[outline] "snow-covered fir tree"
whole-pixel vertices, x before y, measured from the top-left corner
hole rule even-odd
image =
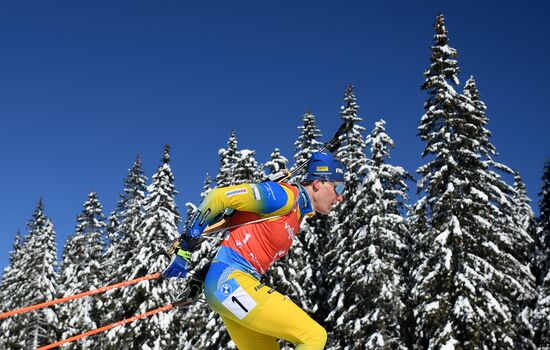
[[[107,219],[106,230],[107,245],[110,246],[110,244],[118,239],[118,228],[120,224],[117,211],[113,210]],[[115,270],[111,267],[108,268],[110,269],[106,269],[107,272],[110,276],[110,272]],[[107,260],[107,256],[106,254],[106,258]],[[109,278],[109,276],[106,277]]]
[[[220,168],[216,180],[217,187],[224,187],[230,185],[234,183],[233,176],[234,169],[239,159],[238,144],[236,135],[236,131],[233,129],[228,140],[227,145],[227,149],[220,149],[218,153],[220,160]]]
[[[535,328],[532,322],[537,297],[536,290],[536,279],[531,268],[534,261],[536,227],[535,224],[535,216],[530,204],[531,201],[528,196],[526,186],[522,180],[519,172],[515,172],[514,177],[514,190],[511,214],[512,221],[508,227],[512,242],[510,252],[520,265],[525,268],[526,273],[516,274],[515,278],[519,279],[524,284],[523,289],[529,292],[512,302],[516,309],[513,313],[516,319],[516,323],[519,327],[520,340],[526,344],[519,343],[521,348],[535,348],[533,341],[535,334]],[[510,231],[510,226],[514,228]]]
[[[542,282],[550,269],[550,155],[546,161],[545,166],[543,171],[541,191],[539,193],[540,198],[539,203],[540,216],[537,219],[536,235],[537,241],[537,252],[535,264],[535,272],[537,279],[537,285],[542,285]]]
[[[43,203],[40,199],[28,225],[28,233],[21,249],[24,253],[19,264],[20,272],[25,279],[22,289],[15,302],[22,303],[19,307],[36,304],[55,299],[57,292],[57,259],[55,231],[50,218],[45,215]],[[7,349],[33,349],[56,341],[56,326],[58,319],[52,307],[49,307],[23,314],[19,318],[15,318],[23,327],[18,328],[15,333],[11,333]],[[16,340],[17,344],[11,344],[12,340]]]
[[[518,233],[514,233],[512,236],[513,241],[512,244],[514,248],[516,258],[524,265],[531,265],[533,258],[535,239],[535,233],[536,229],[535,224],[535,215],[530,204],[531,201],[528,195],[525,183],[523,181],[519,172],[515,172],[514,177],[515,181],[514,184],[513,205],[512,210],[514,225],[517,229]]]
[[[105,233],[105,218],[96,193],[92,192],[88,195],[88,199],[84,204],[83,212],[77,217],[77,224],[76,231],[67,241],[64,249],[59,277],[59,297],[65,297],[101,287],[106,279],[104,267]],[[68,303],[64,303],[58,306],[59,328],[62,332],[61,337],[63,339],[100,327],[104,311],[104,296],[95,296],[88,298],[81,298]],[[97,348],[96,338],[85,338],[67,345],[67,349],[93,349]]]
[[[207,172],[203,185],[203,190],[200,194],[200,197],[202,201],[208,194],[212,189],[212,180],[209,174]]]
[[[305,174],[305,165],[313,153],[320,150],[323,146],[322,142],[318,141],[321,136],[322,138],[322,134],[317,126],[316,119],[311,110],[309,110],[301,117],[302,125],[298,126],[298,130],[300,130],[300,134],[294,144],[295,148],[294,160],[294,164],[290,171],[294,171],[298,168],[303,167],[298,173],[294,174],[295,181],[299,182]]]
[[[273,174],[288,168],[288,159],[282,155],[279,149],[280,148],[275,148],[273,152],[272,152],[270,156],[270,160],[264,164],[264,169],[268,170],[269,174]]]
[[[260,182],[264,180],[265,176],[263,169],[254,157],[256,151],[245,149],[238,151],[238,159],[233,170],[233,174],[231,182],[232,184],[255,183]]]
[[[361,187],[361,183],[364,176],[363,169],[367,165],[366,146],[363,136],[365,129],[360,123],[364,120],[358,114],[359,106],[355,94],[353,85],[350,84],[347,88],[344,97],[344,104],[341,108],[340,115],[343,123],[351,125],[348,131],[344,135],[340,146],[336,153],[336,157],[343,163],[347,170],[346,175],[346,179],[347,198],[352,200],[347,202],[350,206],[354,206],[355,200],[352,196],[357,193],[357,190]]]
[[[134,237],[135,253],[129,257],[121,269],[133,272],[126,278],[133,278],[156,272],[162,271],[166,266],[168,261],[162,257],[152,261],[148,259],[152,254],[168,247],[179,235],[177,227],[180,221],[180,216],[175,200],[174,176],[170,166],[170,150],[168,144],[164,149],[161,166],[153,176],[152,183],[148,188],[148,194],[144,201],[144,217],[140,227],[135,232],[140,236]],[[116,349],[154,349],[177,348],[181,314],[173,312],[163,312],[125,326],[112,329],[108,334],[109,348]],[[126,318],[173,302],[183,286],[179,281],[162,281],[154,280],[142,282],[131,288],[124,288],[120,297],[122,314],[120,318]]]
[[[358,198],[364,176],[364,171],[367,164],[366,145],[362,135],[365,129],[360,123],[363,119],[358,114],[359,107],[356,100],[353,86],[349,84],[344,95],[344,104],[341,108],[340,116],[343,122],[351,126],[345,134],[341,136],[341,144],[335,155],[341,161],[346,168],[345,176],[346,188],[345,196],[346,200],[337,206],[333,215],[336,219],[331,225],[331,232],[327,234],[335,240],[326,244],[329,250],[325,255],[325,264],[329,264],[330,271],[327,289],[332,291],[328,301],[331,310],[327,318],[329,324],[328,329],[335,329],[338,318],[344,310],[344,304],[343,299],[346,297],[342,282],[346,262],[353,253],[351,248],[354,244],[354,235],[361,227],[360,219],[353,216],[354,208]],[[342,340],[330,336],[329,343]]]
[[[19,270],[22,267],[17,266],[20,262],[22,253],[20,232],[18,230],[13,244],[9,259],[9,265],[5,268],[2,276],[2,280],[0,284],[0,305],[2,312],[8,311],[22,305],[14,305],[13,295],[15,295],[16,289],[12,289],[20,282],[24,280]]]
[[[541,190],[539,194],[540,198],[539,205],[540,214],[537,221],[537,257],[535,261],[538,285],[538,299],[534,315],[535,333],[535,341],[539,349],[550,348],[550,158],[548,156],[544,169],[542,178],[543,182]]]
[[[10,253],[9,264],[4,270],[0,287],[0,302],[1,312],[5,312],[26,306],[24,299],[26,295],[26,282],[29,276],[25,273],[27,269],[22,265],[24,252],[22,248],[23,244],[19,231],[16,235],[12,250]],[[14,349],[24,349],[25,340],[23,315],[15,315],[0,321],[0,345],[0,350],[3,346]]]
[[[463,95],[457,93],[451,84],[458,84],[457,50],[449,46],[443,15],[436,18],[434,42],[430,67],[424,74],[426,81],[421,88],[430,94],[424,105],[425,112],[419,127],[419,137],[427,143],[422,155],[431,159],[417,170],[422,176],[418,184],[420,190],[426,194],[422,201],[426,208],[415,207],[417,212],[425,211],[427,215],[427,232],[416,232],[415,242],[431,242],[431,246],[423,244],[417,246],[416,254],[423,257],[416,271],[413,295],[415,302],[416,330],[415,347],[431,349],[459,347],[463,349],[492,348],[505,349],[531,348],[532,344],[523,332],[524,326],[519,321],[522,309],[516,303],[516,299],[531,299],[533,291],[529,284],[529,269],[515,258],[509,246],[511,232],[503,230],[503,223],[509,220],[513,189],[502,180],[498,172],[507,168],[491,159],[496,152],[489,140],[490,133],[486,127],[488,120],[485,114],[485,104],[481,101],[473,78],[466,85]]]
[[[335,336],[338,346],[343,349],[396,349],[403,348],[402,321],[405,311],[405,304],[403,300],[405,293],[405,285],[402,278],[403,258],[406,247],[407,226],[402,215],[407,197],[407,189],[406,180],[410,179],[410,175],[401,167],[386,164],[390,154],[390,150],[394,145],[393,141],[385,131],[385,120],[380,120],[375,124],[375,128],[367,137],[366,144],[370,146],[371,160],[362,172],[366,175],[363,180],[363,185],[359,190],[352,214],[361,226],[352,235],[349,250],[352,254],[346,254],[346,260],[339,262],[338,266],[342,268],[341,279],[342,292],[338,307],[331,316],[336,319]]]
[[[348,240],[362,225],[361,218],[355,217],[351,214],[358,200],[358,196],[362,186],[362,182],[365,175],[365,171],[368,161],[366,153],[366,145],[362,135],[365,129],[360,123],[363,119],[358,114],[359,107],[355,96],[353,84],[347,87],[344,97],[344,104],[341,108],[341,116],[342,122],[351,126],[345,134],[341,136],[342,140],[341,144],[336,153],[336,157],[341,161],[346,168],[345,176],[346,188],[345,196],[346,200],[339,205],[336,211],[338,218],[338,224],[334,229],[340,243],[342,239]]]
[[[147,177],[143,174],[141,157],[138,155],[124,180],[124,188],[116,207],[110,217],[107,232],[109,244],[105,256],[105,267],[107,271],[104,284],[113,284],[130,278],[134,272],[135,266],[127,262],[140,253],[140,244],[136,244],[143,236],[141,229],[144,214],[143,208],[146,191]],[[121,320],[127,316],[125,301],[122,297],[123,289],[116,289],[105,294],[105,303],[102,324],[110,324]],[[102,333],[98,338],[98,343],[107,344],[111,342],[108,333]]]
[[[317,215],[303,221],[299,232],[287,256],[276,262],[268,273],[271,282],[278,291],[288,296],[308,313],[313,319],[322,324],[328,313],[329,307],[326,302],[329,294],[328,280],[329,268],[324,262],[324,254],[327,250],[332,239],[329,234],[331,227],[331,218],[325,215]],[[293,172],[299,167],[305,165],[313,153],[320,150],[323,146],[319,139],[322,135],[316,124],[315,117],[309,109],[301,118],[302,124],[298,127],[299,135],[294,144],[295,148]],[[305,168],[300,172],[296,173],[290,181],[299,184],[303,179]]]
[[[115,212],[117,223],[116,229],[113,233],[109,243],[109,247],[106,254],[108,263],[111,268],[109,271],[108,282],[111,283],[126,279],[134,272],[131,270],[121,270],[127,260],[133,255],[137,253],[135,241],[140,235],[139,229],[142,227],[144,211],[143,207],[146,194],[146,187],[147,177],[143,174],[141,158],[138,155],[132,166],[129,170],[124,182],[124,188],[116,207]]]

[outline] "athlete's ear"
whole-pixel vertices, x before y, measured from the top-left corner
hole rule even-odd
[[[312,187],[314,191],[318,191],[320,189],[322,182],[319,180],[313,180],[312,185]]]

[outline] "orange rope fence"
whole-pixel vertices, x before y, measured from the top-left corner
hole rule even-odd
[[[125,324],[130,323],[142,318],[148,317],[157,313],[167,311],[173,308],[177,304],[169,304],[162,307],[157,308],[141,314],[133,316],[133,317],[120,321],[104,326],[98,328],[75,336],[38,348],[37,350],[46,350],[87,337],[91,335],[97,334],[116,327],[121,326]]]
[[[111,285],[69,296],[30,306],[25,307],[0,314],[0,319],[2,319],[14,315],[50,306],[76,299],[91,295],[103,293],[107,291],[131,285],[142,281],[156,279],[160,277],[162,273],[156,273],[148,275],[134,279],[125,281]]]

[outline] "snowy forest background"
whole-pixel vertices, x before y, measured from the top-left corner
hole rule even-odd
[[[328,216],[316,216],[305,221],[291,252],[271,269],[266,280],[304,309],[329,331],[328,349],[540,349],[550,348],[550,157],[544,165],[537,218],[519,173],[497,161],[497,151],[492,142],[486,108],[472,75],[461,86],[457,51],[449,45],[443,15],[437,16],[430,64],[424,73],[425,111],[417,131],[425,146],[421,155],[426,162],[412,174],[389,161],[394,142],[385,130],[385,120],[371,121],[375,127],[368,133],[351,85],[346,89],[340,118],[353,124],[336,155],[348,167],[346,200]],[[56,233],[41,199],[27,225],[28,232],[16,234],[9,263],[4,271],[0,289],[0,305],[3,312],[162,270],[168,262],[163,257],[149,262],[146,257],[167,246],[180,235],[182,226],[199,202],[176,206],[177,191],[170,165],[170,148],[166,145],[158,171],[149,179],[144,173],[139,155],[130,169],[115,210],[107,216],[96,193],[90,193],[77,219],[75,231],[64,244],[61,262],[57,261]],[[32,349],[174,302],[186,281],[147,281],[140,284],[1,320],[0,349]],[[62,347],[68,349],[235,349],[219,319],[205,304],[197,303],[190,308],[162,313]],[[276,148],[266,163],[257,162],[254,150],[239,149],[235,130],[231,133],[226,148],[219,150],[220,168],[215,177],[206,176],[200,199],[213,187],[266,180],[268,174],[284,167],[300,167],[333,133],[320,131],[311,110],[302,116],[292,162]],[[193,257],[197,269],[203,266],[215,252],[217,242],[207,239]],[[408,196],[415,190],[414,202]],[[299,173],[291,181],[300,181]],[[281,342],[283,349],[292,345]]]

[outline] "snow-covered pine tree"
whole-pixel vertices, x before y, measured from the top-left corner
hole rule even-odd
[[[342,245],[342,239],[350,239],[355,232],[362,226],[361,218],[356,218],[351,214],[358,200],[358,194],[361,189],[366,167],[368,162],[366,151],[366,145],[362,135],[365,130],[363,126],[359,124],[363,119],[358,114],[359,107],[357,103],[354,91],[354,87],[350,84],[347,88],[344,97],[344,104],[341,108],[341,118],[344,122],[352,125],[348,132],[344,135],[340,148],[337,150],[336,157],[343,163],[347,170],[345,174],[346,188],[345,198],[347,199],[339,205],[336,211],[338,218],[338,225],[334,228],[339,244]],[[349,247],[350,242],[344,243]],[[340,251],[335,253],[340,256]]]
[[[291,172],[307,163],[313,153],[320,150],[324,145],[318,139],[323,136],[316,124],[316,119],[311,110],[307,110],[305,114],[301,117],[302,125],[298,127],[300,134],[294,144],[295,148],[294,160],[295,162],[291,170]],[[305,174],[305,168],[302,168],[302,170],[296,174],[294,174],[294,182],[300,182]]]
[[[347,87],[344,97],[344,104],[341,108],[340,116],[344,123],[351,124],[351,128],[343,137],[341,145],[336,154],[337,158],[343,163],[347,170],[345,174],[346,187],[345,200],[337,206],[334,212],[335,221],[331,228],[331,233],[325,233],[334,239],[327,244],[328,251],[325,255],[325,260],[324,264],[328,265],[331,272],[328,276],[329,280],[327,289],[332,291],[327,304],[332,308],[327,318],[329,324],[328,329],[334,329],[338,318],[344,310],[345,287],[341,283],[343,272],[346,268],[345,264],[353,253],[352,248],[354,239],[353,235],[361,228],[360,219],[353,216],[353,211],[358,199],[359,192],[362,186],[362,181],[365,174],[364,171],[367,164],[366,147],[362,133],[366,130],[360,123],[363,119],[358,114],[359,107],[356,100],[353,85]],[[337,344],[346,341],[333,336],[329,336],[329,343]]]
[[[534,330],[530,321],[533,308],[536,301],[535,278],[530,269],[533,258],[535,238],[533,227],[533,214],[525,186],[521,180],[518,172],[515,176],[516,180],[515,188],[509,185],[501,179],[501,174],[511,176],[515,173],[508,167],[495,161],[492,157],[497,155],[496,149],[489,141],[490,132],[486,130],[484,134],[488,136],[480,141],[482,153],[486,169],[486,193],[494,204],[498,204],[500,215],[490,216],[493,221],[492,228],[496,234],[493,238],[500,248],[493,251],[493,265],[498,267],[507,280],[504,284],[511,284],[508,288],[502,290],[498,296],[502,303],[508,307],[512,316],[513,327],[512,338],[517,348],[530,349],[536,347],[533,343]],[[470,117],[468,125],[482,129],[476,122],[483,121],[483,125],[487,125],[488,120],[485,114],[486,106],[481,100],[474,78],[470,77],[465,86],[462,98],[466,98],[466,103],[461,105],[462,109],[465,105],[467,110],[465,115]],[[499,290],[501,285],[495,285],[495,289]],[[470,106],[474,107],[473,111]]]
[[[366,147],[363,135],[365,128],[359,124],[364,119],[358,115],[359,106],[355,94],[353,85],[349,84],[344,96],[344,104],[341,108],[340,114],[342,121],[352,126],[344,136],[340,148],[336,151],[336,156],[345,166],[347,170],[346,175],[346,195],[348,207],[355,207],[355,198],[350,197],[356,194],[361,185],[361,183],[365,174],[362,171],[367,164]],[[350,208],[342,208],[345,211]],[[356,227],[350,227],[351,230]]]
[[[405,293],[405,285],[403,279],[403,259],[406,248],[407,227],[402,215],[407,197],[407,180],[411,179],[410,175],[401,167],[391,165],[386,163],[390,156],[390,149],[394,147],[393,141],[385,131],[385,120],[379,120],[373,130],[367,137],[366,144],[370,145],[371,159],[362,172],[366,175],[363,180],[363,185],[359,190],[355,207],[352,214],[361,226],[353,235],[349,249],[352,253],[338,265],[343,267],[341,284],[343,289],[343,296],[337,312],[332,315],[336,320],[335,332],[338,346],[343,349],[398,349],[403,348],[402,320],[405,312],[405,305],[403,300]]]
[[[514,190],[511,215],[512,221],[510,226],[516,228],[510,231],[510,238],[512,241],[510,253],[527,272],[518,274],[515,270],[516,275],[515,278],[521,281],[524,285],[523,289],[529,291],[526,295],[523,295],[514,302],[515,309],[513,313],[516,319],[515,322],[518,326],[519,341],[520,347],[526,349],[534,349],[536,347],[533,341],[535,334],[535,328],[531,321],[532,320],[537,298],[536,287],[536,279],[532,271],[531,267],[534,260],[536,228],[535,223],[535,216],[530,204],[531,200],[528,196],[526,186],[522,180],[519,172],[514,172]]]
[[[515,181],[514,184],[515,194],[514,196],[515,210],[514,210],[517,216],[517,221],[520,227],[526,232],[532,232],[534,228],[535,222],[535,216],[530,204],[531,200],[528,196],[526,185],[523,181],[519,172],[515,172],[514,177]],[[531,252],[529,251],[521,253],[526,255],[524,259],[525,261],[531,256]],[[533,242],[532,238],[533,234],[529,234],[530,241]]]
[[[126,279],[133,273],[133,270],[120,270],[126,261],[137,252],[135,241],[140,235],[139,231],[143,221],[143,208],[146,192],[146,185],[147,177],[143,174],[141,159],[138,155],[124,181],[124,188],[115,210],[116,218],[118,222],[106,254],[110,265],[114,266],[109,275],[109,282],[114,282]]]
[[[26,280],[22,290],[23,296],[20,301],[24,304],[20,306],[32,305],[55,299],[57,292],[57,259],[55,231],[50,218],[45,215],[43,203],[41,198],[28,224],[28,234],[22,249],[24,253],[21,262],[21,273]],[[51,306],[29,313],[21,315],[20,319],[23,325],[20,335],[15,335],[16,339],[24,339],[24,349],[33,349],[56,341],[56,326],[58,318]]]
[[[544,169],[542,178],[543,182],[541,190],[539,193],[540,198],[539,205],[540,214],[537,221],[537,247],[536,268],[538,291],[538,299],[534,315],[535,333],[535,342],[539,349],[550,348],[550,158],[548,156]]]
[[[231,180],[232,184],[257,183],[263,181],[265,177],[263,170],[259,163],[258,163],[254,157],[256,151],[245,149],[238,151],[238,159],[233,170],[233,175]]]
[[[540,214],[537,220],[536,236],[537,240],[537,254],[535,264],[535,273],[537,280],[537,285],[541,286],[546,275],[550,270],[550,155],[546,161],[543,172],[542,181],[543,181],[541,189],[539,193],[539,206]]]
[[[152,254],[169,246],[179,235],[177,226],[181,220],[175,201],[174,177],[169,163],[170,159],[170,147],[166,145],[163,153],[162,164],[152,178],[152,183],[148,188],[148,194],[144,201],[144,217],[139,228],[134,232],[140,236],[133,237],[134,252],[121,267],[121,271],[133,271],[128,278],[133,278],[156,272],[162,271],[168,263],[167,259],[147,260]],[[111,349],[151,349],[176,348],[178,343],[178,335],[180,324],[180,315],[174,312],[164,312],[122,327],[112,329],[108,334]],[[142,282],[131,288],[124,288],[120,298],[123,314],[121,318],[126,318],[173,302],[184,284],[178,281],[159,281],[155,280]]]
[[[449,45],[443,15],[436,18],[434,42],[430,68],[424,73],[426,80],[422,88],[430,94],[424,105],[425,113],[420,122],[419,137],[427,143],[422,155],[431,157],[429,162],[418,169],[422,177],[418,184],[420,190],[427,194],[424,200],[427,217],[427,232],[417,232],[416,242],[432,242],[432,246],[418,245],[416,255],[424,257],[415,273],[414,297],[416,321],[416,347],[431,349],[446,347],[515,349],[530,343],[520,334],[522,326],[517,322],[515,299],[532,292],[524,282],[526,268],[513,257],[504,241],[509,240],[509,233],[500,229],[508,216],[506,209],[512,202],[513,189],[502,180],[496,170],[507,169],[490,158],[496,153],[489,140],[490,133],[486,128],[488,120],[485,114],[485,106],[480,99],[473,78],[466,85],[463,95],[458,94],[450,84],[458,84],[457,51]]]
[[[273,286],[282,293],[289,295],[291,299],[308,312],[313,319],[322,324],[329,312],[329,307],[326,302],[330,293],[328,283],[329,267],[324,262],[324,255],[329,248],[329,243],[332,239],[329,233],[332,226],[332,218],[325,215],[316,215],[303,221],[299,234],[287,256],[275,263],[268,273],[272,279]],[[306,164],[312,153],[320,150],[324,145],[318,140],[322,135],[316,124],[315,117],[309,109],[301,118],[302,125],[298,126],[299,135],[294,144],[295,148],[293,171],[297,168]],[[294,175],[291,181],[297,183],[302,182],[305,169]]]
[[[120,224],[117,211],[113,210],[107,219],[106,232],[106,236],[107,240],[106,243],[109,248],[110,244],[118,239],[118,228]],[[113,270],[111,266],[110,268],[105,270],[108,274],[107,278],[109,278],[111,270],[112,272]],[[106,254],[106,258],[107,260],[107,256]]]
[[[0,287],[0,302],[1,312],[5,312],[25,306],[24,299],[26,295],[25,286],[28,276],[25,275],[26,268],[21,265],[24,252],[22,248],[23,244],[19,231],[16,235],[12,250],[10,253],[9,264],[4,270]],[[4,345],[6,349],[24,349],[25,340],[23,315],[16,315],[0,321],[0,345],[0,350]]]
[[[233,129],[228,140],[227,145],[227,149],[220,149],[218,153],[220,160],[220,169],[218,174],[216,177],[216,181],[217,187],[223,187],[228,186],[234,183],[233,176],[234,169],[239,159],[238,147],[238,143],[236,135],[236,131]]]
[[[8,311],[12,309],[12,307],[18,307],[18,305],[13,305],[13,297],[16,293],[14,287],[23,279],[18,270],[21,267],[16,265],[20,262],[22,253],[20,231],[18,231],[15,238],[10,254],[8,267],[5,268],[2,276],[2,280],[0,284],[0,305],[2,312]]]
[[[109,283],[115,282],[126,279],[133,273],[133,269],[127,270],[121,270],[127,260],[138,252],[136,248],[135,240],[140,236],[139,230],[143,222],[143,207],[146,194],[146,187],[147,177],[143,174],[141,158],[138,154],[132,166],[129,170],[128,174],[124,181],[124,188],[116,207],[115,211],[118,222],[117,227],[106,254],[110,265],[114,268],[109,271]]]
[[[280,148],[275,148],[273,152],[272,152],[270,156],[270,160],[264,164],[264,169],[265,169],[269,170],[269,174],[273,174],[278,172],[284,169],[288,169],[288,159],[282,155],[279,149]]]
[[[208,194],[212,189],[212,180],[209,174],[207,173],[205,178],[203,186],[203,190],[200,195],[201,200],[203,200]]]
[[[88,194],[88,199],[84,204],[83,210],[77,218],[76,232],[68,238],[64,249],[59,277],[59,292],[58,297],[64,297],[101,287],[106,279],[104,273],[105,229],[106,225],[101,203],[99,201],[95,192]],[[100,327],[104,310],[104,296],[98,296],[94,297],[77,299],[69,303],[64,303],[58,306],[59,329],[62,330],[61,337],[63,339]],[[79,341],[68,344],[66,349],[97,349],[97,340],[93,338],[85,338]]]
[[[104,276],[106,280],[104,284],[108,283],[115,278],[114,274],[118,267],[115,262],[115,257],[112,255],[115,253],[112,247],[114,243],[118,240],[118,232],[120,223],[117,210],[116,209],[112,211],[107,219],[105,233],[106,231],[106,250],[104,258]]]
[[[123,192],[119,196],[119,200],[109,219],[109,224],[107,228],[108,246],[105,256],[106,277],[105,285],[119,282],[130,278],[134,271],[135,266],[130,265],[126,262],[139,253],[139,244],[134,243],[144,236],[140,231],[143,219],[143,206],[146,193],[146,185],[147,177],[143,174],[141,157],[138,155],[124,180]],[[126,315],[124,302],[121,289],[116,289],[105,294],[105,303],[102,324],[110,324],[123,319]],[[111,345],[110,333],[102,333],[97,341],[107,347]]]
[[[530,204],[531,201],[528,195],[525,183],[523,182],[519,172],[514,172],[514,187],[512,215],[514,225],[517,229],[519,234],[514,234],[510,237],[513,239],[512,245],[514,248],[514,255],[524,266],[531,265],[534,256],[534,247],[536,230],[535,223],[535,215]]]

